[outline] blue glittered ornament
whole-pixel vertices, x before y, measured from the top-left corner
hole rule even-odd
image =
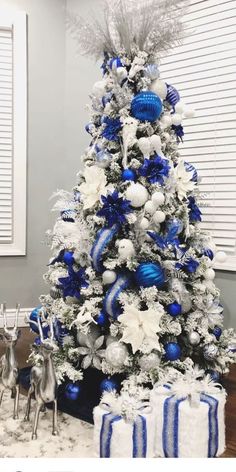
[[[160,73],[159,68],[157,64],[150,64],[146,66],[144,71],[145,75],[146,76],[152,80],[152,81],[156,79],[160,76]]]
[[[167,312],[173,317],[175,317],[181,315],[182,311],[182,307],[179,303],[175,301],[176,302],[170,303],[172,304],[167,305]]]
[[[73,401],[77,400],[80,394],[81,389],[79,385],[72,383],[70,383],[66,385],[65,392],[65,396],[68,400],[72,400]]]
[[[211,260],[213,260],[214,256],[214,254],[212,250],[210,249],[204,249],[203,255],[207,257]]]
[[[174,342],[169,342],[164,345],[165,355],[166,360],[170,361],[174,361],[179,359],[181,356],[181,349],[178,343]]]
[[[105,313],[101,311],[97,317],[95,319],[96,322],[99,326],[103,327],[107,324],[108,320],[108,318],[106,314],[107,313]]]
[[[148,287],[155,286],[159,288],[160,288],[164,285],[165,281],[165,275],[164,271],[159,263],[148,262],[147,262],[140,263],[135,272],[135,277],[137,284],[141,287]]]
[[[109,65],[109,66],[111,70],[115,70],[119,67],[122,67],[123,65],[121,59],[119,57],[115,57],[111,59],[110,58]]]
[[[184,162],[185,170],[192,173],[192,176],[191,181],[196,182],[198,181],[198,174],[196,168],[191,164],[187,162]]]
[[[73,252],[69,251],[66,251],[63,256],[63,262],[67,265],[73,265],[74,263],[74,259]]]
[[[141,121],[148,121],[153,122],[159,118],[162,111],[162,101],[154,92],[150,91],[144,91],[137,94],[133,99],[131,103],[131,112],[132,116],[133,116]]]
[[[179,101],[180,100],[180,96],[179,93],[172,85],[166,84],[167,88],[166,102],[167,100],[169,104],[174,107]]]
[[[135,181],[137,176],[135,171],[131,169],[127,168],[129,169],[124,169],[122,173],[122,176],[121,177],[123,181]]]
[[[100,385],[100,391],[102,392],[107,391],[109,392],[115,390],[117,391],[119,386],[117,382],[113,379],[111,378],[109,379],[107,378],[103,380]]]
[[[217,340],[219,339],[222,333],[222,329],[221,328],[216,326],[213,330],[213,334],[214,334]]]
[[[42,309],[42,305],[38,305],[31,313],[29,317],[29,321],[30,329],[37,334],[39,334],[39,330],[37,326],[33,323],[30,323],[30,321],[37,323],[39,318],[41,321],[41,316],[40,312]],[[42,329],[44,337],[47,337],[49,333],[50,329],[50,328],[47,324],[46,326],[42,326]]]

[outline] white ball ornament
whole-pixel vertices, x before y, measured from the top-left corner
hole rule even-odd
[[[187,118],[191,118],[195,116],[195,110],[191,108],[185,108],[184,111],[184,117]]]
[[[146,371],[147,372],[158,367],[160,363],[160,357],[155,353],[150,353],[142,356],[139,360],[139,365],[142,371]]]
[[[188,339],[190,344],[194,346],[198,345],[200,342],[200,336],[198,332],[194,331],[190,333],[189,332]]]
[[[214,269],[210,268],[208,268],[205,272],[204,277],[206,280],[210,280],[210,281],[214,280],[215,276],[215,272]]]
[[[165,198],[162,192],[154,192],[151,198],[151,200],[155,207],[157,207],[163,204],[164,204]]]
[[[126,192],[126,198],[131,201],[131,206],[135,208],[141,207],[147,202],[149,195],[147,190],[144,186],[139,183],[134,183],[132,182],[128,188]]]
[[[163,137],[166,143],[170,141],[171,137],[169,133],[165,132],[164,134],[163,132]]]
[[[135,253],[135,251],[133,243],[128,239],[123,239],[118,242],[118,252],[120,257],[125,260],[130,257],[132,257]]]
[[[93,86],[92,91],[96,98],[102,98],[104,96],[106,88],[106,82],[104,81],[97,81]]]
[[[106,285],[114,283],[117,277],[117,275],[115,271],[111,270],[105,270],[102,275],[103,284]]]
[[[160,136],[153,134],[155,135],[153,135],[149,138],[152,150],[156,152],[158,154],[160,151],[161,153],[161,147],[162,143],[161,142]]]
[[[184,105],[180,102],[178,102],[175,106],[175,112],[181,114],[182,114],[184,109]]]
[[[128,74],[126,68],[124,67],[118,67],[116,70],[116,75],[119,82],[121,82],[126,79]]]
[[[157,79],[153,81],[150,88],[153,92],[157,94],[161,99],[165,99],[167,94],[167,88],[166,84],[163,80],[159,79]]]
[[[172,120],[170,116],[171,115],[163,115],[160,121],[161,124],[163,129],[164,129],[172,125]]]
[[[143,230],[145,230],[149,227],[150,223],[148,219],[144,217],[143,217],[140,222],[139,225],[139,227]]]
[[[160,210],[159,210],[155,212],[153,216],[153,220],[155,224],[158,224],[164,222],[166,217],[165,213]]]
[[[156,210],[156,206],[155,206],[153,201],[149,200],[145,203],[144,209],[146,214],[147,212],[149,215],[153,215],[154,214]]]
[[[226,261],[227,259],[227,254],[223,251],[217,251],[215,255],[215,261],[218,262],[222,263]]]
[[[113,367],[117,367],[118,368],[123,366],[126,359],[128,355],[128,351],[126,346],[122,343],[118,342],[111,342],[107,347],[105,353],[105,357],[108,363],[112,365]]]
[[[150,138],[145,137],[141,137],[143,138],[138,139],[138,146],[144,157],[145,158],[149,158],[151,151],[151,143],[149,139]]]
[[[171,116],[171,120],[173,125],[177,126],[181,124],[182,120],[182,116],[180,114],[176,113],[172,115]]]

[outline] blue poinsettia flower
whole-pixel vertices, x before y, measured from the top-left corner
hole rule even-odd
[[[116,189],[113,193],[109,193],[107,197],[103,196],[101,198],[103,206],[97,213],[97,215],[105,218],[107,222],[107,227],[111,227],[115,224],[123,225],[127,222],[126,218],[126,214],[128,214],[133,211],[130,205],[130,201],[118,196],[120,195]]]
[[[199,265],[199,262],[194,259],[190,257],[185,262],[181,263],[179,262],[175,264],[176,269],[180,269],[188,273],[192,273],[196,272],[197,269]]]
[[[201,220],[201,216],[202,214],[199,208],[196,203],[195,199],[193,196],[189,196],[191,197],[188,197],[188,202],[189,214],[190,222],[202,221]]]
[[[82,288],[87,288],[89,284],[88,283],[86,279],[87,277],[85,273],[85,269],[84,268],[80,268],[78,272],[74,271],[73,267],[69,265],[68,270],[68,276],[66,277],[62,277],[58,279],[61,285],[58,287],[63,290],[63,294],[64,298],[68,296],[73,297],[80,298],[80,292]]]
[[[183,142],[183,141],[182,137],[183,139],[184,133],[183,126],[181,125],[172,125],[172,129],[173,129],[175,133],[177,138],[177,142]]]
[[[164,182],[164,178],[168,176],[170,168],[168,161],[168,160],[164,159],[157,155],[156,155],[151,159],[144,159],[144,163],[139,169],[139,174],[142,176],[146,177],[148,182],[152,184],[157,183],[158,183],[163,186]]]
[[[166,248],[170,245],[174,247],[179,247],[180,242],[179,241],[178,236],[179,228],[174,226],[172,226],[167,233],[168,234],[163,235],[163,236],[157,233],[149,231],[147,231],[147,234],[155,241],[156,245],[162,249]]]
[[[118,118],[113,119],[108,117],[104,117],[103,120],[103,124],[105,124],[106,125],[103,131],[102,132],[102,136],[106,139],[110,141],[118,141],[119,137],[118,138],[118,133],[121,129],[122,125],[120,119]]]

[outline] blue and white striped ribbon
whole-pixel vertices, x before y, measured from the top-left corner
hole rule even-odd
[[[179,457],[179,418],[179,406],[181,402],[186,401],[186,397],[179,399],[174,395],[167,398],[164,403],[163,432],[162,430],[163,449],[165,457],[174,458]],[[218,449],[218,400],[209,395],[201,394],[200,397],[200,401],[205,403],[209,406],[208,415],[209,434],[208,439],[208,457],[215,457],[217,453]]]
[[[110,315],[113,319],[117,319],[120,313],[119,303],[118,298],[121,292],[130,286],[131,282],[131,276],[126,274],[120,274],[117,278],[113,285],[111,285],[111,286],[106,293],[103,304],[104,309],[106,313]]]
[[[94,269],[99,272],[103,272],[103,264],[102,257],[103,253],[107,246],[113,238],[116,233],[117,233],[119,229],[119,225],[118,224],[114,224],[111,228],[104,228],[102,229],[97,233],[97,237],[95,241],[91,250],[91,255]]]
[[[132,453],[134,458],[145,458],[147,451],[147,430],[146,419],[139,414],[133,424],[133,432],[132,436],[133,444],[133,451]],[[103,415],[102,421],[102,425],[100,433],[100,458],[110,458],[111,454],[111,442],[113,431],[113,424],[117,421],[122,420],[122,417],[118,415],[114,415],[113,413],[107,413]]]

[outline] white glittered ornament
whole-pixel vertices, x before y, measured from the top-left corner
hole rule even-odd
[[[141,369],[143,371],[149,372],[149,371],[158,367],[160,363],[160,357],[155,353],[148,353],[150,354],[146,354],[141,357],[138,362]]]
[[[157,154],[161,152],[161,141],[160,136],[153,134],[155,135],[153,135],[149,138],[150,140],[151,148],[153,152],[154,150]]]
[[[142,206],[147,202],[149,195],[147,190],[144,186],[139,183],[134,183],[132,182],[128,188],[126,192],[126,198],[131,201],[131,206],[135,208],[141,207]]]
[[[126,346],[122,343],[118,342],[111,342],[107,347],[105,353],[105,357],[108,363],[112,365],[114,367],[119,368],[123,366],[126,359],[128,355],[128,351]]]
[[[180,114],[176,113],[172,115],[171,116],[171,120],[173,125],[177,126],[181,124],[182,120],[182,116]]]
[[[200,342],[200,336],[198,332],[194,331],[190,333],[189,332],[188,339],[190,344],[194,346],[198,345]]]
[[[155,207],[157,207],[163,204],[164,204],[165,198],[162,192],[154,192],[151,198],[151,200]]]
[[[181,300],[182,314],[188,313],[191,310],[192,306],[192,301],[190,296],[188,292],[189,291],[187,291],[183,293],[181,297]]]
[[[150,223],[148,219],[144,217],[143,217],[140,222],[139,225],[139,227],[143,230],[145,230],[149,227]]]
[[[99,99],[103,97],[105,93],[106,89],[106,82],[102,80],[103,81],[98,81],[94,83],[92,90],[93,94],[97,97],[95,98],[99,98]]]
[[[172,120],[170,116],[171,115],[163,115],[160,121],[163,129],[164,129],[172,125]]]
[[[151,151],[151,144],[149,138],[145,137],[141,137],[143,138],[138,139],[138,146],[144,157],[145,158],[149,158]]]
[[[195,110],[191,108],[185,108],[184,111],[184,117],[187,118],[191,118],[195,116]]]
[[[167,92],[167,88],[166,84],[163,80],[159,79],[157,79],[152,82],[150,89],[155,93],[163,100],[166,98]]]
[[[106,285],[106,284],[110,284],[114,283],[117,277],[117,275],[115,271],[111,270],[105,270],[102,275],[103,284]]]
[[[179,101],[175,106],[175,112],[181,114],[182,114],[184,109],[184,105]]]
[[[209,268],[205,271],[204,276],[204,278],[207,280],[214,280],[215,276],[215,271],[213,269]]]
[[[145,213],[149,213],[147,214],[152,215],[154,214],[156,210],[156,206],[153,201],[150,200],[146,202],[144,207]]]
[[[118,246],[118,251],[120,258],[125,260],[131,257],[135,254],[135,251],[133,243],[128,239],[123,239],[117,242]]]
[[[227,254],[223,251],[217,251],[215,255],[214,261],[222,263],[226,261],[227,259]]]
[[[127,73],[127,69],[124,67],[118,67],[116,70],[116,74],[118,82],[121,82],[126,79],[128,74]]]
[[[160,210],[159,210],[155,212],[153,216],[153,220],[155,224],[161,223],[165,221],[166,215],[165,217],[165,213]]]

